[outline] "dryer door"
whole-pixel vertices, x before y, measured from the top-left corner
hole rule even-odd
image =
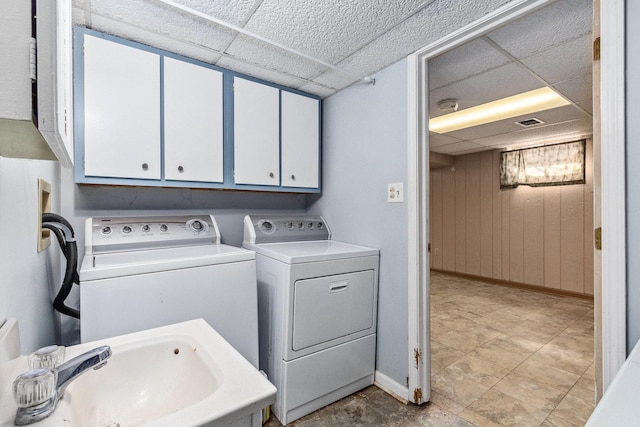
[[[375,274],[373,270],[356,272],[301,280],[295,281],[293,316],[293,336],[292,349],[295,351],[374,328]]]

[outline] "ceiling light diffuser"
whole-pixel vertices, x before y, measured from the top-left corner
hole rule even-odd
[[[476,106],[434,118],[429,120],[429,131],[441,134],[494,122],[563,106],[571,103],[546,86],[543,88],[534,90]]]

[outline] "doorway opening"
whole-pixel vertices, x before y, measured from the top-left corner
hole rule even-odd
[[[409,93],[416,96],[410,99],[410,129],[416,129],[409,136],[409,189],[416,197],[415,203],[410,203],[410,240],[409,333],[410,347],[426,354],[430,352],[428,327],[429,307],[429,195],[429,135],[427,122],[421,118],[428,117],[429,105],[428,64],[429,60],[553,3],[552,1],[514,1],[482,19],[421,50],[409,58]],[[603,388],[607,386],[621,365],[625,355],[624,325],[624,173],[616,170],[616,164],[624,164],[624,114],[620,114],[624,101],[624,59],[622,44],[613,49],[608,57],[603,56],[601,62],[605,65],[601,77],[602,96],[600,105],[595,114],[597,122],[602,122],[602,129],[594,131],[595,144],[599,144],[600,136],[610,136],[600,161],[602,180],[602,225],[607,224],[609,246],[602,253],[602,280],[616,285],[603,289],[601,299],[599,275],[596,271],[595,289],[596,299],[596,331],[601,330],[600,338],[596,340],[596,355],[602,357],[602,365],[596,368],[596,375],[601,375]],[[601,17],[601,34],[608,34],[619,41],[624,34],[623,0],[608,5],[597,15]],[[415,385],[423,385],[422,389],[430,390],[429,361],[426,357],[421,371],[419,363],[411,363],[418,369],[410,369],[409,389],[413,391]],[[608,106],[619,113],[616,117],[606,111]],[[428,393],[423,393],[423,400],[429,400]],[[598,320],[604,311],[608,315]],[[603,305],[611,310],[603,310]]]

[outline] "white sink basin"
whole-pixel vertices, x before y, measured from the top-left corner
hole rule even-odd
[[[225,424],[249,418],[251,414],[274,402],[276,390],[263,376],[203,320],[201,319],[83,344],[67,348],[65,361],[100,345],[110,345],[113,353],[105,367],[98,370],[86,372],[69,385],[55,412],[34,426],[93,426],[97,427],[134,426],[200,426]],[[12,425],[17,407],[11,397],[11,384],[17,375],[28,370],[25,356],[0,366],[0,384],[2,388],[0,408],[0,425]]]

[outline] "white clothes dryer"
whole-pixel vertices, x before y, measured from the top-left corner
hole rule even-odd
[[[285,425],[326,405],[373,384],[375,365],[379,250],[331,240],[329,227],[321,216],[298,215],[290,216],[271,215],[259,216],[245,216],[243,246],[256,252],[258,287],[260,353],[260,368],[265,371],[278,390],[273,410],[276,417]]]
[[[202,317],[251,363],[258,368],[257,294],[255,252],[222,244],[216,221],[212,215],[88,218],[85,225],[85,254],[80,273],[81,341],[85,342],[138,331]]]

